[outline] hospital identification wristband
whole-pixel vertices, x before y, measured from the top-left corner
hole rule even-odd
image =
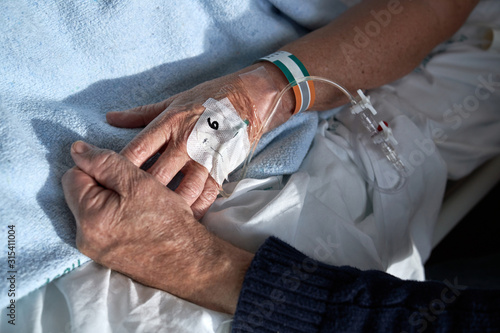
[[[272,63],[278,67],[285,75],[289,83],[292,83],[296,102],[296,106],[293,114],[304,111],[313,106],[315,97],[315,91],[313,81],[303,81],[298,83],[296,82],[310,75],[309,74],[305,67],[299,59],[289,52],[283,51],[278,51],[269,55],[259,59],[259,61],[267,61]]]

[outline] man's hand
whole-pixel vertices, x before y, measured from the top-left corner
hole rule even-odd
[[[129,276],[139,282],[171,293],[188,300],[206,307],[230,313],[234,312],[244,275],[252,258],[251,254],[237,248],[211,234],[194,217],[190,207],[182,197],[167,188],[151,175],[140,169],[122,156],[111,151],[97,148],[80,141],[72,146],[71,154],[77,166],[69,170],[63,177],[62,182],[66,200],[76,219],[77,229],[77,246],[81,252],[101,264]]]

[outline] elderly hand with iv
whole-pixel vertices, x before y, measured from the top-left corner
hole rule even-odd
[[[193,159],[194,149],[188,145],[189,137],[204,111],[210,107],[205,103],[209,100],[218,101],[227,99],[233,112],[240,118],[239,122],[247,128],[249,143],[253,142],[264,124],[265,116],[278,92],[273,81],[279,82],[279,78],[273,79],[262,65],[257,65],[240,72],[209,81],[155,104],[143,106],[120,112],[108,112],[107,121],[113,126],[129,128],[142,127],[146,128],[124,148],[121,153],[138,167],[142,165],[157,153],[162,154],[147,171],[158,179],[162,184],[167,185],[179,171],[184,175],[176,191],[190,205],[196,217],[200,218],[216,198],[220,185],[229,172],[241,163],[241,158],[227,170],[228,159],[235,159],[235,154],[239,153],[245,158],[247,151],[232,152],[222,163],[222,175],[217,174],[212,157],[204,163]],[[209,131],[222,132],[219,126],[232,115],[215,110],[212,118],[204,119],[201,125]],[[280,109],[281,118],[269,126],[274,126],[285,121],[291,114],[286,115],[287,107],[285,103]],[[220,154],[221,143],[215,147],[208,147],[208,155]]]

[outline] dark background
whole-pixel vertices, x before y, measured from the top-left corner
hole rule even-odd
[[[459,285],[465,285],[476,288],[487,288],[500,289],[500,182],[483,198],[435,248],[425,266],[427,279],[442,281],[446,279],[453,282],[456,277]]]

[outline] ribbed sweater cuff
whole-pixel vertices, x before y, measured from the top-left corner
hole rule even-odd
[[[233,332],[317,332],[320,327],[327,308],[329,295],[333,288],[332,281],[341,285],[348,281],[355,280],[360,271],[354,269],[335,272],[331,266],[327,266],[313,260],[276,238],[270,237],[259,249],[245,277],[233,323]]]

